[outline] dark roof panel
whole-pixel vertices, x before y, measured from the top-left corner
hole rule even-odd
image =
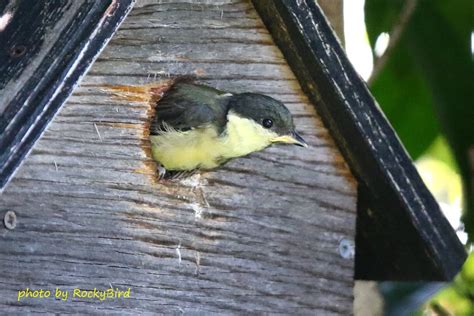
[[[0,88],[0,191],[2,190],[54,116],[69,96],[73,89],[114,33],[132,7],[134,0],[69,1],[5,1],[0,7],[2,14],[2,25],[0,31]]]

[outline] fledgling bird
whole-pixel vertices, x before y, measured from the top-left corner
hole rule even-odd
[[[246,93],[232,94],[207,86],[185,81],[176,81],[156,104],[156,114],[151,125],[150,136],[153,157],[160,165],[158,169],[160,179],[175,179],[192,174],[198,170],[209,170],[219,167],[231,159],[247,155],[253,152],[261,150],[275,143],[284,143],[307,147],[306,143],[301,136],[297,134],[291,114],[284,104],[268,96],[254,93]]]

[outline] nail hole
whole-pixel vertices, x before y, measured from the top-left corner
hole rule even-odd
[[[25,54],[27,49],[26,50],[26,46],[22,45],[18,45],[20,46],[13,46],[10,50],[10,56],[16,58],[17,58]]]

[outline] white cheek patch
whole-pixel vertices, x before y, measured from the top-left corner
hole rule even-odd
[[[277,134],[270,129],[265,128],[260,124],[251,119],[245,118],[231,112],[230,112],[228,116],[228,129],[230,128],[235,134],[239,134],[243,136],[247,136],[251,138],[255,137],[260,138],[266,138],[270,139],[278,136]]]
[[[251,119],[244,118],[231,111],[228,115],[227,132],[227,141],[236,151],[249,153],[250,152],[262,149],[270,145],[273,139],[277,137],[278,135],[269,129],[264,128],[264,127]]]

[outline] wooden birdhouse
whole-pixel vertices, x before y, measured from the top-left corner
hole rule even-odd
[[[219,313],[352,314],[354,279],[391,280],[449,280],[457,273],[465,258],[464,249],[419,176],[410,158],[365,85],[353,69],[315,0],[138,1],[133,5],[131,0],[67,1],[57,4],[52,1],[19,1],[0,4],[0,101],[0,181],[3,191],[0,197],[0,214],[6,225],[0,229],[0,308],[6,312],[143,313]],[[192,75],[200,83],[231,92],[259,92],[280,100],[291,110],[297,127],[310,146],[308,149],[278,145],[233,161],[218,169],[175,182],[156,182],[156,166],[150,154],[149,127],[156,102],[151,99],[175,77]],[[50,297],[33,297],[38,290],[50,291]],[[115,294],[100,300],[100,291]]]

